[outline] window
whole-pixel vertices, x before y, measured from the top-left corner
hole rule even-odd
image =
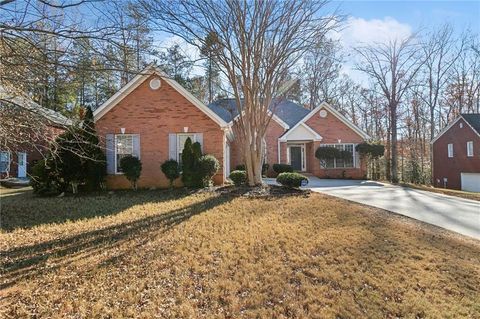
[[[355,159],[354,144],[324,144],[321,146],[334,147],[341,151],[346,151],[350,153],[352,155],[347,158],[336,158],[328,160],[325,163],[325,167],[323,168],[352,168],[354,167]]]
[[[177,160],[180,165],[181,163],[182,154],[186,140],[189,138],[191,139],[192,143],[196,142],[195,135],[196,134],[177,134]]]
[[[467,144],[467,155],[468,157],[472,157],[474,156],[473,151],[473,141],[468,141]]]
[[[448,156],[449,158],[453,158],[453,144],[449,144],[447,145],[448,149]]]
[[[1,151],[0,154],[0,173],[5,173],[9,171],[10,161],[10,153],[7,151]]]
[[[134,139],[139,137],[131,134],[121,134],[119,135],[115,135],[115,140],[116,148],[115,146],[116,173],[122,173],[121,169],[120,164],[121,159],[127,156],[132,156],[139,157],[139,154],[136,153],[134,145]]]

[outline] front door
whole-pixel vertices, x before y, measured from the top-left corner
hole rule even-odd
[[[290,146],[290,163],[294,171],[301,171],[303,170],[302,151],[302,147],[300,146]]]
[[[26,177],[27,169],[27,158],[26,160],[27,154],[24,152],[19,152],[17,153],[18,163],[18,172],[17,177],[20,178],[24,178]]]

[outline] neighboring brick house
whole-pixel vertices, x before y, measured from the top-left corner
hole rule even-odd
[[[13,178],[26,178],[37,161],[43,159],[49,149],[49,144],[59,135],[65,131],[67,127],[71,125],[72,121],[61,114],[50,109],[44,108],[27,97],[19,94],[14,94],[0,85],[0,107],[12,107],[19,108],[25,112],[20,114],[27,114],[32,118],[26,123],[35,122],[39,127],[24,128],[33,132],[29,133],[25,132],[25,135],[32,139],[26,142],[17,142],[2,141],[0,148],[0,179]]]
[[[480,114],[461,114],[446,127],[431,141],[433,154],[433,182],[435,187],[449,188],[475,192],[480,192]]]
[[[142,172],[137,186],[143,188],[158,187],[168,187],[169,183],[160,168],[161,164],[168,159],[180,160],[185,140],[189,137],[194,141],[200,142],[203,152],[215,156],[219,161],[222,167],[214,178],[215,184],[222,184],[226,177],[224,157],[228,124],[180,85],[154,66],[150,66],[136,76],[119,91],[93,112],[97,132],[106,149],[107,161],[107,188],[129,188],[130,184],[122,174],[119,168],[119,160],[126,155],[131,155],[139,157],[142,163]]]
[[[361,130],[328,104],[324,103],[310,111],[297,104],[287,100],[276,100],[271,109],[273,116],[268,128],[265,138],[266,152],[264,161],[270,165],[269,175],[273,175],[272,164],[277,163],[287,163],[292,165],[294,170],[314,175],[319,177],[340,178],[351,178],[358,179],[365,178],[366,172],[366,165],[355,150],[356,145],[370,138]],[[319,160],[315,156],[315,152],[318,147],[327,145],[352,152],[352,158],[348,160],[335,159],[327,162],[326,167],[322,167]],[[234,117],[238,114],[234,99],[222,99],[210,104],[209,107],[231,125],[235,125]],[[227,151],[230,155],[230,161],[227,170],[233,170],[238,164],[243,164],[242,153],[242,146],[237,143],[231,133],[227,146]]]

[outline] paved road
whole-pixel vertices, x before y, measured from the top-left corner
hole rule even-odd
[[[480,240],[480,202],[431,192],[396,186],[369,181],[319,179],[314,177],[309,177],[310,181],[307,187],[313,191],[324,193],[356,202],[369,205],[391,211],[400,214],[475,238]],[[267,179],[267,183],[274,183],[274,179]]]

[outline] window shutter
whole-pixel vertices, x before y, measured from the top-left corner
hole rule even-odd
[[[172,159],[177,160],[177,135],[174,133],[170,133],[169,136],[169,159]]]
[[[107,174],[115,174],[115,139],[114,134],[107,134],[106,137],[106,158]]]
[[[132,137],[133,155],[139,159],[141,158],[140,145],[140,134],[136,134],[132,136]]]
[[[195,141],[200,143],[202,152],[203,152],[203,133],[196,133],[195,136]]]
[[[356,151],[356,146],[359,144],[354,144],[353,147],[353,149],[355,153],[355,164],[354,162],[355,168],[360,168],[361,164],[361,160],[360,155],[358,151]]]

